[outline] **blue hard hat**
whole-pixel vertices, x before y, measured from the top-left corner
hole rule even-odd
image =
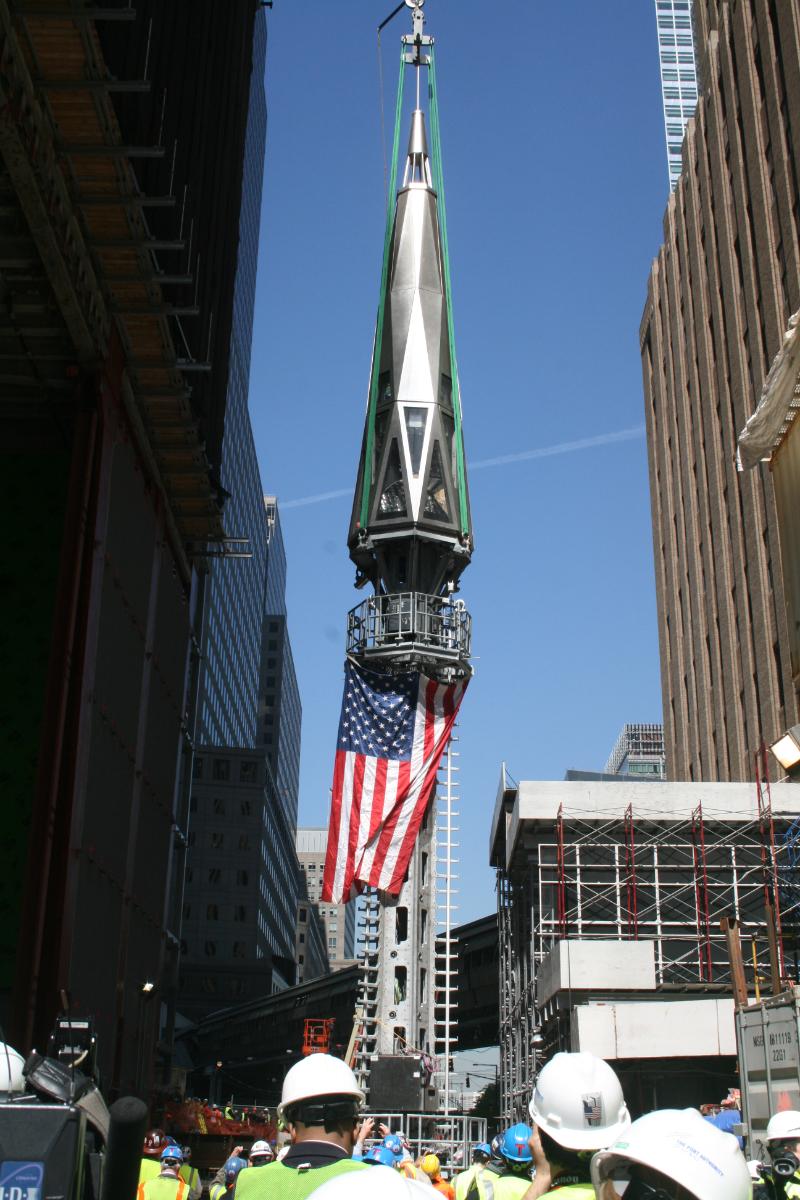
[[[523,1123],[518,1123],[506,1130],[502,1136],[498,1150],[501,1156],[511,1162],[527,1163],[532,1161],[532,1153],[528,1143],[532,1133],[531,1127]]]
[[[478,1142],[473,1148],[473,1154],[481,1154],[488,1158],[492,1156],[492,1148],[487,1142]]]
[[[225,1162],[225,1175],[226,1183],[231,1184],[237,1177],[239,1172],[248,1165],[244,1158],[237,1156],[232,1156]]]
[[[160,1161],[173,1160],[171,1161],[183,1162],[183,1154],[181,1148],[173,1142],[172,1144],[168,1144],[161,1152],[160,1157]]]
[[[389,1167],[395,1167],[396,1157],[394,1153],[389,1147],[384,1144],[373,1145],[363,1158],[363,1162],[367,1163]]]
[[[383,1138],[382,1146],[386,1148],[391,1152],[395,1159],[401,1158],[403,1153],[403,1145],[402,1140],[399,1135],[391,1133]]]

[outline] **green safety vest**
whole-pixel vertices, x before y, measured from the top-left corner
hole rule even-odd
[[[500,1175],[490,1168],[485,1168],[474,1175],[468,1186],[466,1196],[470,1200],[477,1193],[479,1200],[520,1200],[531,1185],[531,1178],[510,1173]]]
[[[181,1167],[179,1173],[181,1177],[185,1180],[191,1189],[194,1187],[199,1180],[199,1177],[197,1169],[192,1167],[190,1163],[184,1163]]]
[[[459,1173],[454,1180],[456,1196],[456,1200],[464,1200],[471,1185],[474,1178],[480,1174],[483,1169],[484,1165],[476,1163]]]
[[[137,1192],[137,1200],[188,1200],[188,1187],[184,1179],[167,1176],[160,1176],[140,1183]]]
[[[236,1200],[303,1200],[329,1179],[352,1170],[370,1170],[368,1164],[345,1157],[336,1162],[320,1167],[303,1170],[285,1166],[282,1162],[271,1163],[252,1171],[242,1171],[237,1179]]]
[[[161,1166],[159,1158],[143,1157],[140,1164],[139,1181],[140,1183],[157,1177],[161,1171]]]
[[[209,1190],[210,1200],[220,1200],[227,1190],[227,1186],[224,1184],[220,1184],[212,1184]]]

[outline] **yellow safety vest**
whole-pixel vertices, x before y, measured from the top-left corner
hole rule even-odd
[[[242,1171],[237,1179],[236,1200],[303,1200],[329,1179],[352,1170],[371,1170],[368,1164],[349,1158],[345,1158],[318,1168],[298,1169],[287,1167],[281,1162],[271,1163],[252,1171]]]
[[[161,1171],[161,1166],[159,1158],[143,1157],[140,1166],[139,1183],[158,1177]]]
[[[464,1200],[471,1185],[474,1178],[481,1173],[485,1164],[477,1163],[462,1171],[454,1179],[456,1195],[456,1200]]]
[[[474,1185],[477,1189],[480,1200],[520,1200],[531,1185],[531,1177],[509,1174],[500,1175],[488,1168],[474,1176]],[[473,1186],[471,1182],[467,1191]]]
[[[169,1176],[160,1176],[140,1183],[137,1192],[137,1200],[184,1200],[188,1192],[188,1187],[185,1180]]]

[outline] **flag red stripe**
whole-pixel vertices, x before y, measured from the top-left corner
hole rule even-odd
[[[370,843],[380,828],[383,816],[384,799],[386,792],[386,784],[388,764],[388,760],[379,758],[377,762],[375,783],[368,839]]]
[[[332,902],[333,898],[332,891],[334,884],[337,862],[339,854],[339,842],[344,772],[346,753],[337,749],[335,757],[334,773],[332,790],[331,815],[329,826],[321,898],[324,902]]]
[[[390,846],[401,814],[403,802],[409,790],[411,779],[411,761],[401,761],[400,766],[396,799],[391,811],[383,825],[368,882],[376,886],[380,879],[381,870],[387,853]]]
[[[415,808],[414,815],[409,823],[405,839],[398,858],[396,869],[386,890],[393,894],[397,894],[402,886],[422,821],[435,787],[436,777],[443,753],[447,747],[455,718],[453,702],[453,688],[448,686],[443,697],[443,712],[445,723],[441,736],[439,752],[434,754],[434,717],[433,702],[436,684],[433,693],[428,690],[426,697],[426,760],[431,757]],[[430,727],[430,757],[427,749],[429,742],[428,733]]]
[[[365,767],[365,757],[357,753],[354,760],[353,783],[353,794],[349,830],[347,858],[347,866],[345,877],[344,896],[349,896],[352,886],[356,868],[356,857],[358,849],[358,840]]]

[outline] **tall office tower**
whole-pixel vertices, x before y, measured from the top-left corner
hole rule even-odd
[[[267,117],[264,82],[267,30],[265,13],[260,9],[256,25],[253,52],[253,71],[248,115],[230,353],[229,378],[220,474],[222,487],[229,493],[224,510],[226,530],[230,539],[222,555],[210,560],[205,599],[206,609],[197,735],[199,745],[251,748],[258,743],[259,675],[268,531],[263,516],[262,486],[248,407],[248,393]],[[253,557],[236,557],[243,553]]]
[[[622,729],[604,769],[604,774],[615,776],[628,776],[644,780],[662,780],[666,778],[663,727],[659,724],[625,724]]]
[[[326,828],[298,828],[296,836],[296,846],[300,867],[305,879],[308,899],[311,904],[317,906],[324,922],[330,968],[335,970],[351,963],[355,958],[356,900],[343,905],[320,901],[328,832]]]
[[[743,780],[753,777],[753,755],[764,738],[768,744],[797,721],[797,698],[792,678],[773,486],[765,466],[738,476],[735,465],[737,436],[757,403],[767,373],[780,348],[790,315],[800,307],[800,38],[795,7],[764,0],[705,0],[695,5],[695,31],[703,93],[686,133],[685,170],[669,201],[664,220],[665,241],[652,268],[640,334],[644,382],[661,658],[665,747],[669,780]]]
[[[288,629],[285,593],[286,585],[286,557],[277,502],[275,496],[265,496],[263,502],[266,515],[267,555],[266,597],[262,630],[261,675],[259,694],[259,741],[265,746],[286,823],[294,841],[298,808],[302,708]]]
[[[281,990],[295,981],[295,929],[300,881],[293,845],[277,807],[270,767],[262,751],[201,747],[195,755],[188,857],[182,913],[179,1010],[190,1019],[198,1019],[216,1009]]]
[[[655,0],[662,95],[670,187],[673,191],[682,171],[682,144],[687,123],[694,115],[698,98],[698,81],[692,24],[692,0]]]
[[[266,122],[263,80],[266,48],[266,21],[262,10],[256,22],[253,75],[247,129],[226,422],[221,465],[221,482],[230,494],[225,509],[229,553],[211,561],[206,588],[206,608],[189,847],[183,909],[180,1008],[193,1018],[238,998],[256,997],[293,982],[299,874],[294,846],[299,766],[300,704],[285,624],[285,557],[276,514],[266,513],[248,406],[248,393]],[[264,733],[277,710],[286,734],[275,748]],[[266,670],[280,641],[280,670]],[[261,688],[266,676],[272,682],[266,702]]]
[[[74,1014],[95,1015],[100,1069],[110,1093],[151,1095],[152,1083],[169,1081],[169,1030],[160,1019],[168,1006],[179,945],[173,900],[182,874],[189,794],[178,786],[178,763],[191,755],[191,713],[204,558],[226,535],[218,482],[227,385],[239,208],[256,5],[196,0],[190,6],[152,0],[111,0],[103,6],[50,4],[33,13],[2,3],[3,130],[0,148],[0,450],[9,512],[0,627],[4,691],[0,736],[5,811],[0,914],[0,1010],[5,1036],[23,1052],[46,1043],[65,990]]]

